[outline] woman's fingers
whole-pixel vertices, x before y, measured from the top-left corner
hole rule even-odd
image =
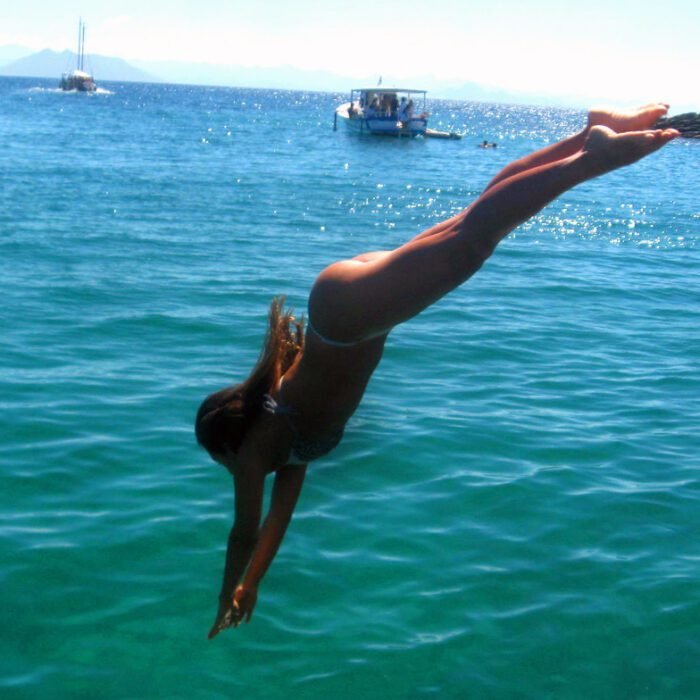
[[[221,631],[231,626],[237,626],[240,616],[235,609],[220,603],[219,609],[214,623],[208,635],[208,639],[212,639]]]
[[[219,632],[229,627],[238,627],[244,620],[247,624],[250,621],[257,596],[257,592],[244,589],[240,586],[236,591],[233,600],[224,604],[220,603],[219,610],[215,621],[208,635],[208,639],[213,639]]]

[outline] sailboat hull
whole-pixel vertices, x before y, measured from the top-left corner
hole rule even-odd
[[[90,75],[81,71],[74,71],[71,73],[67,73],[62,76],[59,86],[63,91],[94,92],[97,88],[96,84]]]

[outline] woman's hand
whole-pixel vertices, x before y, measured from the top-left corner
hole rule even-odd
[[[229,627],[236,627],[244,621],[247,623],[251,620],[252,613],[257,601],[257,589],[242,584],[237,587],[232,598],[227,598],[219,601],[219,608],[214,623],[208,635],[208,639],[212,639],[220,632]]]
[[[237,627],[242,621],[249,622],[256,604],[258,595],[257,588],[241,584],[236,589],[233,597],[234,619],[233,623]]]

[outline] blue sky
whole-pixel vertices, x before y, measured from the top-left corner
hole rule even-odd
[[[630,103],[660,99],[700,109],[700,90],[697,76],[700,65],[700,2],[696,0],[668,0],[664,2],[597,0],[573,5],[561,0],[490,0],[478,3],[461,0],[433,0],[421,3],[414,0],[252,0],[200,0],[196,3],[179,0],[60,2],[23,0],[4,13],[0,30],[0,45],[14,44],[33,48],[74,49],[77,21],[81,15],[88,25],[88,52],[136,60],[176,60],[251,66],[291,65],[299,68],[328,70],[348,78],[380,74],[400,81],[430,75],[441,80],[482,83],[515,90]]]

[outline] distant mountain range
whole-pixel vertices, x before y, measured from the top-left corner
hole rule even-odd
[[[300,70],[291,66],[263,67],[232,66],[170,61],[126,61],[119,58],[96,55],[86,55],[86,67],[98,81],[139,82],[160,82],[220,86],[284,89],[344,93],[355,87],[365,87],[377,84],[378,76],[356,76],[352,78],[325,71]],[[519,104],[560,105],[577,105],[576,99],[520,93],[474,83],[449,83],[430,76],[416,76],[407,86],[429,90],[432,97],[450,99]],[[56,52],[48,49],[33,53],[28,49],[17,46],[0,46],[0,76],[59,78],[61,74],[74,69],[76,65],[76,55],[71,51]],[[384,76],[384,85],[400,84],[406,86],[406,80],[395,81],[391,76]]]
[[[31,51],[23,47],[15,45],[4,45],[0,47],[0,66],[24,57],[30,54]]]
[[[62,73],[75,69],[77,62],[77,57],[74,52],[66,50],[62,52],[57,52],[48,49],[20,57],[0,67],[0,75],[23,77],[45,77],[58,79]],[[97,81],[104,80],[142,82],[158,82],[157,78],[140,69],[134,67],[122,59],[88,54],[85,58],[85,68],[93,74]],[[1,48],[9,48],[16,53],[18,47],[0,47],[0,58],[4,57]]]

